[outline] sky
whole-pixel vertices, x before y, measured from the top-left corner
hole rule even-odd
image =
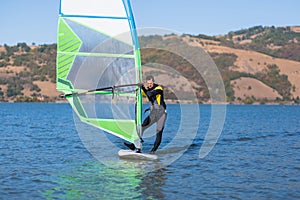
[[[231,31],[235,31],[260,25],[265,26],[300,26],[300,17],[299,12],[300,4],[300,0],[131,0],[133,10],[137,28],[159,28],[171,30],[171,32],[179,33],[183,33],[195,35],[202,34],[213,36],[225,34]],[[58,18],[59,0],[1,0],[0,23],[0,45],[15,45],[20,42],[25,42],[29,45],[35,43],[36,45],[56,43],[57,23]]]

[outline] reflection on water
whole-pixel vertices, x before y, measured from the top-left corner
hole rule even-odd
[[[97,161],[94,162],[87,163],[76,168],[71,172],[67,172],[57,178],[56,186],[43,192],[47,199],[86,199],[90,198],[95,199],[151,199],[164,198],[164,194],[161,187],[164,185],[165,175],[164,168],[150,173],[137,169],[138,163],[123,161],[118,168],[123,168],[123,170],[116,170],[106,166]]]

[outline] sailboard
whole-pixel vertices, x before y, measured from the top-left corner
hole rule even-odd
[[[130,142],[134,142],[138,137],[141,131],[142,117],[142,99],[141,90],[138,86],[138,83],[142,82],[142,72],[140,54],[140,49],[133,14],[129,0],[60,0],[57,41],[57,62],[56,66],[57,82],[57,90],[61,91],[81,121]]]
[[[154,154],[140,153],[135,153],[134,151],[130,150],[125,150],[121,149],[118,153],[119,157],[123,159],[138,160],[157,160],[158,158],[158,156]]]

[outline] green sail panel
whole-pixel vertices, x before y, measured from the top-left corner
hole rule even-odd
[[[78,52],[82,43],[81,41],[68,25],[66,24],[64,19],[60,17],[59,19],[58,26],[58,30],[57,59],[57,89],[60,90],[69,90],[73,87],[71,83],[67,80],[67,77],[74,61],[76,57],[76,52]]]
[[[97,119],[87,119],[86,122],[97,127],[100,127],[110,133],[115,135],[115,134],[125,140],[132,142],[136,139],[138,138],[137,135],[136,126],[135,121],[131,120],[115,120]]]

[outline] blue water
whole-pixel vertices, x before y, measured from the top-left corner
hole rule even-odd
[[[139,168],[141,164],[129,161],[123,161],[118,164],[123,166],[122,171],[107,166],[98,161],[84,146],[77,132],[70,106],[66,104],[8,103],[0,103],[0,140],[0,199],[169,199],[300,199],[300,106],[284,105],[227,105],[226,120],[223,130],[218,142],[210,153],[201,160],[198,155],[211,118],[210,105],[200,105],[201,116],[198,133],[187,151],[178,159],[169,165],[150,172],[145,172]],[[173,133],[179,128],[178,105],[168,105],[168,117],[161,148],[165,147]],[[194,119],[194,112],[190,112],[190,118]],[[191,127],[182,127],[184,131]],[[110,155],[118,159],[116,154]],[[117,140],[121,145],[123,140]]]

